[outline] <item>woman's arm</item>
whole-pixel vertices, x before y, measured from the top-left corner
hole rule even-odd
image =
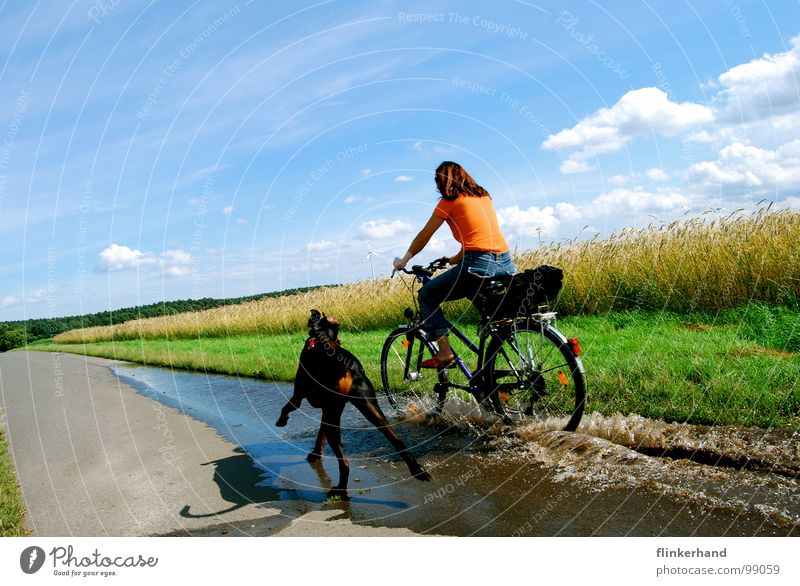
[[[410,259],[423,250],[430,240],[433,235],[443,223],[444,219],[433,214],[426,224],[412,241],[406,254],[400,259],[395,259],[394,266],[398,268],[404,267]]]

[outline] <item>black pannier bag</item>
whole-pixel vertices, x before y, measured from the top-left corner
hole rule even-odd
[[[548,265],[542,265],[534,269],[528,269],[512,276],[498,277],[487,279],[489,283],[483,286],[480,292],[476,297],[475,304],[482,315],[494,319],[509,318],[528,315],[537,312],[540,306],[554,302],[562,287],[563,271],[559,268]]]

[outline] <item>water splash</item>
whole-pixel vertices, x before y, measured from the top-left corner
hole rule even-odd
[[[684,503],[700,518],[709,510],[723,510],[731,513],[760,516],[766,521],[795,530],[800,530],[800,441],[796,432],[725,426],[713,427],[651,420],[638,415],[616,415],[586,414],[575,434],[559,430],[564,423],[556,419],[521,421],[512,426],[501,425],[497,417],[480,409],[474,402],[449,399],[440,417],[419,415],[427,409],[433,410],[434,402],[420,404],[414,412],[406,411],[403,418],[419,424],[455,427],[466,433],[484,437],[489,448],[484,457],[533,464],[549,471],[552,481],[575,484],[596,494],[605,490],[647,491],[653,494],[654,507],[662,497]]]
[[[551,467],[556,481],[576,482],[597,491],[610,487],[651,491],[655,494],[674,498],[703,510],[722,509],[737,513],[757,513],[779,525],[800,529],[800,461],[796,434],[777,431],[726,427],[709,427],[650,420],[640,416],[604,416],[596,413],[585,417],[576,434],[554,430],[552,422],[532,422],[518,426],[512,435],[496,439],[496,444],[516,450],[516,457],[532,457],[539,465]]]

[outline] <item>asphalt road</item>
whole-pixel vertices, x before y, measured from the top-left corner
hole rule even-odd
[[[214,527],[214,533],[242,534],[250,526],[259,526],[259,535],[415,535],[409,530],[357,526],[313,505],[298,511],[296,504],[262,498],[231,508],[231,498],[216,475],[214,462],[241,462],[241,469],[226,472],[251,478],[258,473],[235,445],[222,438],[209,426],[145,396],[118,379],[108,368],[112,360],[66,354],[22,351],[0,354],[0,423],[4,426],[27,509],[27,523],[32,534],[42,536],[127,536],[204,534],[203,529]],[[215,512],[204,517],[185,514],[189,510]]]

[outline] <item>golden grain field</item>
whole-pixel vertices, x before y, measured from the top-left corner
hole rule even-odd
[[[610,310],[639,308],[713,312],[755,300],[779,304],[800,298],[800,212],[762,210],[753,215],[736,214],[712,220],[706,216],[666,225],[626,230],[603,239],[564,241],[514,255],[520,270],[548,263],[564,270],[564,286],[556,308],[563,314],[591,314]],[[130,321],[121,324],[68,331],[53,338],[57,342],[69,343],[135,339],[218,337],[249,333],[271,333],[303,331],[312,307],[337,316],[344,327],[363,330],[400,323],[404,307],[411,305],[408,276],[317,289],[289,296],[269,298],[199,312]],[[453,316],[467,309],[465,301],[449,305],[448,314]],[[422,255],[416,262],[430,259]]]

